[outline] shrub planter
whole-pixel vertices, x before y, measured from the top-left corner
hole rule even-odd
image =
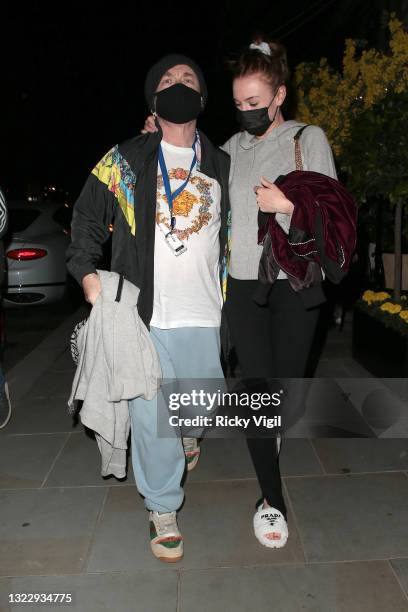
[[[356,306],[353,318],[352,347],[352,354],[354,359],[375,376],[381,378],[403,378],[408,376],[408,335],[402,333],[397,330],[387,326],[382,320],[368,313],[363,309]]]

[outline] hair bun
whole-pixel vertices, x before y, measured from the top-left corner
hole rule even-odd
[[[289,77],[289,73],[287,55],[286,49],[279,41],[270,39],[269,40],[261,34],[255,35],[249,48],[252,50],[257,50],[266,55],[279,62],[282,68],[282,71],[285,82]]]
[[[238,78],[250,74],[261,73],[275,87],[287,83],[289,79],[289,72],[286,51],[285,47],[279,42],[268,38],[261,33],[255,32],[252,38],[252,43],[244,49],[238,59],[228,62],[228,65],[232,72],[234,78]]]
[[[250,49],[256,49],[261,51],[268,55],[270,55],[283,62],[287,67],[287,55],[285,47],[278,41],[269,39],[269,40],[261,35],[256,35],[253,39]],[[268,49],[268,51],[265,50]]]

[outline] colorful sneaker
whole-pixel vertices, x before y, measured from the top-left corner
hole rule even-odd
[[[149,514],[150,528],[150,538],[151,548],[154,556],[160,560],[166,562],[177,562],[181,560],[183,556],[183,539],[178,528],[176,516],[176,512],[164,513],[159,513],[151,510]]]
[[[197,438],[183,438],[183,443],[184,449],[187,465],[187,470],[189,471],[193,470],[196,466],[198,462],[200,456],[201,450]]]
[[[8,387],[7,381],[4,385],[3,389],[0,390],[0,429],[5,427],[10,419],[11,415],[11,405]]]
[[[254,516],[253,522],[255,535],[259,542],[266,547],[277,548],[282,548],[286,544],[288,537],[288,529],[286,521],[281,512],[275,508],[271,507],[264,507],[262,503],[258,508]]]

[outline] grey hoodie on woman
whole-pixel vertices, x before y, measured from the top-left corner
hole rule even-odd
[[[229,189],[231,208],[231,253],[229,272],[233,278],[241,280],[258,280],[258,268],[263,246],[257,244],[258,223],[257,218],[259,208],[253,188],[261,183],[262,176],[273,183],[278,176],[286,174],[296,169],[294,136],[304,124],[290,119],[274,129],[263,139],[259,139],[245,131],[233,135],[221,148],[231,156],[231,165],[229,183]],[[303,169],[319,172],[333,178],[337,178],[332,151],[323,130],[316,126],[310,125],[301,133],[300,144],[302,153]],[[287,233],[291,217],[282,213],[276,213],[276,219]],[[288,278],[284,272],[280,271],[278,279]]]

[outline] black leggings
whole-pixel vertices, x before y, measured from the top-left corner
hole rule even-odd
[[[267,306],[258,306],[252,299],[257,283],[251,280],[238,280],[229,276],[227,289],[226,312],[232,342],[235,348],[243,378],[302,378],[305,374],[306,366],[319,316],[319,307],[306,311],[299,296],[292,289],[287,280],[276,280],[270,292]],[[262,494],[269,504],[282,512],[286,518],[287,511],[283,497],[281,479],[275,438],[247,438],[247,442]]]

